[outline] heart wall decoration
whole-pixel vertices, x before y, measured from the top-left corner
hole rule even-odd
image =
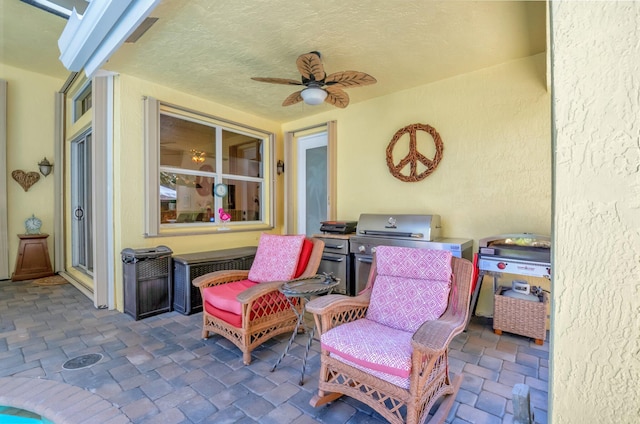
[[[39,181],[40,175],[36,172],[25,172],[21,170],[14,170],[11,175],[16,182],[18,182],[25,192],[29,190],[29,188]]]

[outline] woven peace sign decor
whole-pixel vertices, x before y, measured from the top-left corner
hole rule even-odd
[[[426,124],[418,124],[420,123],[406,126],[397,131],[393,137],[386,150],[386,160],[390,173],[396,178],[405,182],[415,182],[423,180],[435,170],[442,158],[443,154],[443,144],[440,136],[434,128]],[[431,160],[417,150],[417,131],[423,131],[428,133],[433,139],[435,146],[435,155]],[[409,134],[409,149],[408,154],[397,163],[393,160],[393,152],[394,148],[403,135]],[[402,174],[402,170],[409,164],[409,175]],[[418,172],[418,164],[421,164],[424,169]]]

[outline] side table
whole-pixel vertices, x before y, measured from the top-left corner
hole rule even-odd
[[[316,275],[312,277],[298,279],[287,282],[282,285],[279,290],[284,294],[297,316],[297,322],[285,350],[274,365],[270,371],[273,372],[288,352],[301,325],[308,334],[308,339],[302,366],[301,378],[298,385],[303,385],[304,376],[307,358],[314,335],[315,331],[315,323],[310,330],[304,321],[304,316],[307,302],[314,296],[328,294],[340,283],[340,280],[330,275]],[[302,304],[299,312],[295,305],[296,298]]]
[[[48,234],[43,233],[41,234],[19,234],[20,242],[16,259],[15,271],[12,276],[12,281],[19,281],[40,278],[54,275],[48,251],[47,242]]]

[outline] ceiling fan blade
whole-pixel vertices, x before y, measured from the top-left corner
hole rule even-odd
[[[304,80],[315,81],[322,81],[326,75],[319,53],[315,52],[304,54],[299,56],[296,62],[297,67]]]
[[[300,81],[292,80],[293,79],[276,78],[264,77],[266,78],[260,77],[252,77],[251,79],[256,81],[270,83],[278,84],[291,85],[303,85]]]
[[[332,87],[328,87],[325,89],[328,94],[325,100],[325,102],[329,103],[337,107],[341,108],[345,108],[349,103],[349,97],[347,93],[339,88],[334,86]]]
[[[325,80],[325,84],[328,86],[349,88],[373,84],[378,81],[370,75],[363,72],[353,71],[344,71],[342,72],[338,72],[328,75]]]
[[[301,94],[302,90],[295,92],[290,95],[286,98],[282,104],[282,106],[288,106],[302,101],[303,100]]]

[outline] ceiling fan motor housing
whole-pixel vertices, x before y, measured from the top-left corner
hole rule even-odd
[[[328,93],[323,89],[311,86],[303,90],[300,93],[305,103],[311,105],[318,105],[324,102],[326,98]]]

